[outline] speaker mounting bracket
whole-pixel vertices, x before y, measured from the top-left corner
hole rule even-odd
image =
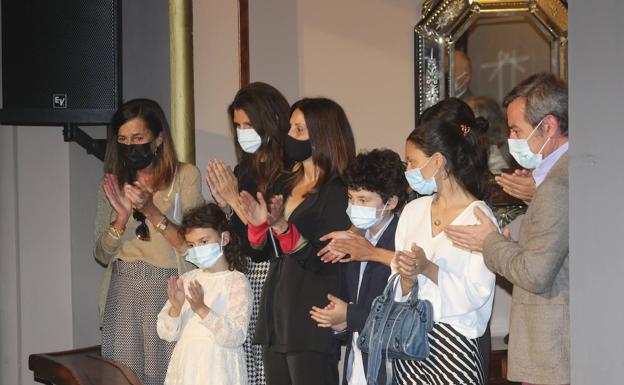
[[[81,129],[77,123],[66,123],[63,127],[63,137],[65,142],[75,142],[85,149],[88,154],[93,155],[102,161],[104,161],[107,139],[97,139],[93,138]]]

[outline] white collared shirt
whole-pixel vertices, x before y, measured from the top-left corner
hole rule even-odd
[[[451,325],[461,334],[472,339],[482,336],[490,318],[492,309],[495,285],[495,276],[486,266],[481,253],[464,249],[455,245],[443,231],[432,237],[431,214],[431,205],[435,196],[426,196],[417,199],[406,205],[399,219],[395,239],[396,250],[410,250],[413,243],[422,248],[427,258],[438,265],[438,284],[423,275],[418,275],[418,299],[429,300],[433,306],[435,322],[441,322]],[[496,224],[495,218],[490,208],[482,201],[474,201],[453,220],[452,225],[471,225],[480,223],[473,210],[478,207]],[[406,300],[398,284],[395,300]]]
[[[535,181],[537,188],[542,183],[548,173],[557,161],[567,152],[568,148],[568,142],[566,142],[553,152],[543,159],[533,171],[532,175]]]

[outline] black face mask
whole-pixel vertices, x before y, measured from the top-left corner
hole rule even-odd
[[[309,140],[300,141],[293,138],[289,135],[287,135],[285,141],[284,147],[284,151],[285,157],[287,162],[301,162],[311,157],[312,155],[312,148]]]
[[[153,162],[155,155],[152,151],[150,146],[151,142],[147,143],[141,144],[133,144],[129,145],[118,143],[119,147],[120,153],[127,164],[130,168],[136,171],[141,170],[149,166]]]

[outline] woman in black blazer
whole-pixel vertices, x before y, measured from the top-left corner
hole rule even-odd
[[[345,211],[347,207],[347,190],[341,176],[355,154],[353,134],[345,113],[339,105],[327,98],[301,99],[291,109],[290,130],[284,144],[285,159],[294,164],[292,171],[280,177],[269,193],[268,204],[261,193],[257,193],[257,200],[245,191],[241,192],[241,205],[249,221],[248,236],[251,245],[257,249],[268,248],[274,251],[263,293],[254,342],[264,345],[264,361],[267,384],[273,385],[338,384],[338,349],[330,329],[317,328],[316,323],[309,318],[309,309],[327,298],[327,293],[336,292],[340,289],[340,264],[324,264],[316,254],[326,244],[320,241],[321,236],[335,230],[347,230],[351,223]]]

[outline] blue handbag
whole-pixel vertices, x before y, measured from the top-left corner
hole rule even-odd
[[[392,370],[391,363],[393,359],[414,360],[425,360],[429,354],[428,332],[432,330],[433,324],[433,306],[428,300],[418,300],[418,282],[414,284],[406,302],[398,302],[394,301],[396,288],[400,283],[400,274],[394,274],[389,280],[382,294],[374,299],[370,312],[357,341],[358,346],[363,352],[368,353],[368,359],[367,374],[368,384],[377,385],[377,377],[381,364],[382,359],[385,359],[387,385],[392,383]]]

